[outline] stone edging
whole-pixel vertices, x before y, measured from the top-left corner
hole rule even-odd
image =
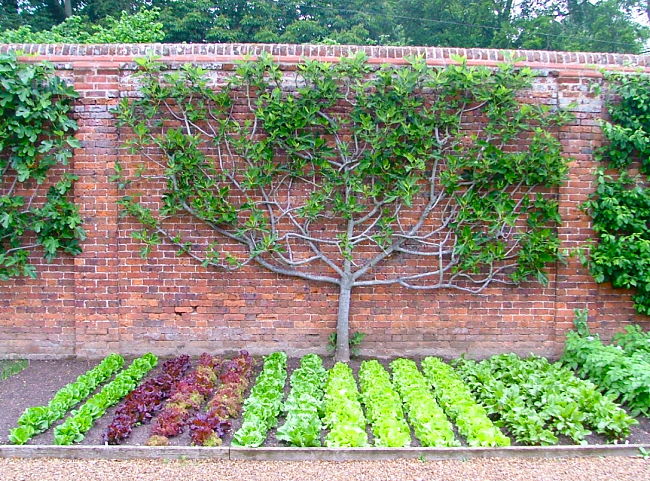
[[[378,447],[358,448],[307,448],[273,447],[250,448],[234,447],[191,447],[178,446],[158,447],[136,446],[84,446],[29,445],[23,446],[0,445],[0,458],[52,458],[87,459],[207,459],[299,461],[304,460],[321,460],[332,461],[410,459],[437,460],[442,459],[497,458],[556,458],[618,456],[640,456],[640,448],[650,450],[650,444],[621,444],[619,445],[576,445],[536,446],[515,446],[496,448],[470,447],[436,448],[411,447],[405,448],[382,448]]]

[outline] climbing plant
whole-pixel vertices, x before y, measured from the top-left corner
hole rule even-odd
[[[72,154],[72,148],[81,146],[73,136],[78,124],[71,118],[71,101],[77,97],[75,90],[53,74],[53,66],[46,63],[20,63],[14,54],[2,54],[0,58],[0,280],[21,276],[36,277],[36,268],[30,261],[30,253],[40,247],[46,259],[50,260],[63,252],[74,255],[81,251],[79,243],[84,237],[81,216],[69,197],[76,176],[66,173],[54,177],[50,170],[57,165],[66,165]]]
[[[604,164],[597,172],[597,188],[586,206],[593,219],[595,238],[587,262],[596,282],[611,282],[614,287],[632,289],[636,292],[633,297],[636,311],[650,315],[650,192],[647,182],[650,171],[650,76],[637,74],[608,74],[606,78],[611,101],[607,104],[610,120],[601,123],[606,143],[597,155]]]
[[[217,87],[206,70],[188,64],[175,71],[151,59],[139,59],[140,98],[122,100],[116,112],[120,123],[130,130],[126,148],[146,161],[137,167],[118,165],[115,179],[125,191],[120,205],[143,226],[132,235],[143,243],[143,256],[159,243],[169,243],[205,266],[230,271],[253,262],[277,274],[338,286],[340,292],[336,343],[338,359],[349,359],[348,330],[351,291],[358,287],[395,285],[418,290],[455,289],[478,294],[491,284],[516,285],[528,280],[546,282],[545,266],[559,259],[556,227],[560,219],[552,189],[564,180],[568,165],[553,131],[570,117],[566,112],[518,101],[518,93],[532,84],[533,72],[507,65],[494,69],[467,66],[463,58],[446,68],[433,68],[417,57],[405,66],[372,67],[361,54],[332,64],[308,60],[287,74],[268,56],[241,63],[232,75]],[[146,181],[161,181],[165,183],[157,208],[153,207]],[[211,238],[190,232],[190,224],[213,231]],[[178,215],[190,216],[196,223],[178,223]]]

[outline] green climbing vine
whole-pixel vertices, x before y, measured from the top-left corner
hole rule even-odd
[[[66,172],[53,179],[51,168],[57,165],[66,165],[72,154],[72,149],[81,145],[73,136],[78,124],[71,118],[71,101],[77,97],[76,91],[53,73],[53,66],[46,63],[31,63],[19,62],[14,54],[2,54],[0,58],[0,280],[21,276],[36,277],[36,268],[30,261],[30,252],[40,247],[48,261],[63,252],[74,255],[82,251],[78,242],[84,238],[81,216],[69,197],[76,177]]]
[[[633,297],[636,310],[641,313],[650,314],[650,189],[647,181],[650,174],[650,76],[639,74],[611,74],[606,76],[612,100],[607,106],[611,121],[602,121],[602,129],[607,142],[598,154],[598,158],[606,164],[597,171],[597,188],[585,206],[593,219],[593,226],[596,236],[594,244],[591,248],[589,259],[585,259],[596,282],[610,282],[614,287],[632,289],[636,292]]]

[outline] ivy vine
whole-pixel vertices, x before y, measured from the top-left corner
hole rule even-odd
[[[607,141],[596,157],[605,163],[597,172],[595,192],[585,206],[592,217],[595,234],[595,242],[590,251],[589,259],[584,259],[597,283],[610,282],[613,287],[633,289],[635,293],[633,297],[635,310],[644,314],[650,314],[650,189],[647,182],[650,171],[650,76],[641,74],[610,74],[606,76],[612,100],[607,104],[611,121],[602,121],[602,130]]]
[[[55,75],[52,64],[19,62],[14,54],[2,54],[0,58],[0,280],[21,276],[36,277],[36,268],[30,261],[30,252],[41,247],[45,258],[51,260],[62,252],[74,255],[82,251],[78,242],[85,236],[79,211],[70,198],[72,187],[77,177],[67,172],[53,178],[51,169],[58,165],[66,165],[72,155],[72,149],[81,145],[73,136],[78,126],[71,116],[72,100],[78,97],[76,91]]]

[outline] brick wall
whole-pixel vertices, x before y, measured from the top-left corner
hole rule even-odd
[[[452,54],[466,55],[469,64],[490,66],[514,56],[537,73],[530,95],[537,101],[572,108],[576,119],[559,133],[566,155],[572,158],[569,180],[558,190],[563,223],[559,230],[564,249],[576,247],[591,235],[589,221],[579,207],[593,189],[593,150],[602,142],[597,120],[605,114],[601,98],[590,92],[590,83],[601,77],[599,70],[650,70],[650,57],[612,54],[407,47],[375,47],[217,44],[213,45],[0,45],[0,51],[19,50],[33,54],[27,61],[48,60],[56,64],[58,73],[72,82],[81,95],[74,111],[80,127],[77,135],[84,147],[76,151],[71,168],[81,177],[75,188],[75,201],[80,207],[88,234],[81,255],[38,266],[39,279],[20,279],[0,285],[0,357],[97,357],[113,350],[132,355],[151,350],[160,354],[209,350],[214,352],[245,348],[257,353],[283,348],[295,353],[310,351],[322,352],[336,321],[337,288],[280,276],[252,266],[229,275],[206,269],[186,258],[179,258],[162,249],[146,262],[138,257],[138,246],[129,235],[136,226],[118,215],[116,186],[109,180],[116,158],[122,155],[118,130],[109,111],[129,89],[134,58],[151,51],[169,63],[197,62],[216,74],[231,69],[234,61],[267,50],[283,64],[294,64],[304,57],[334,61],[339,57],[364,49],[372,63],[403,63],[408,55],[423,55],[432,66],[450,63]],[[480,356],[503,351],[532,352],[554,356],[560,354],[565,331],[571,328],[574,308],[589,308],[592,328],[607,337],[629,322],[640,322],[650,329],[648,318],[635,315],[629,293],[594,283],[586,270],[573,258],[566,265],[560,264],[551,269],[548,287],[531,284],[515,288],[490,288],[480,296],[442,290],[430,292],[413,291],[398,287],[356,288],[352,296],[351,329],[369,333],[363,345],[365,354],[425,354]]]

